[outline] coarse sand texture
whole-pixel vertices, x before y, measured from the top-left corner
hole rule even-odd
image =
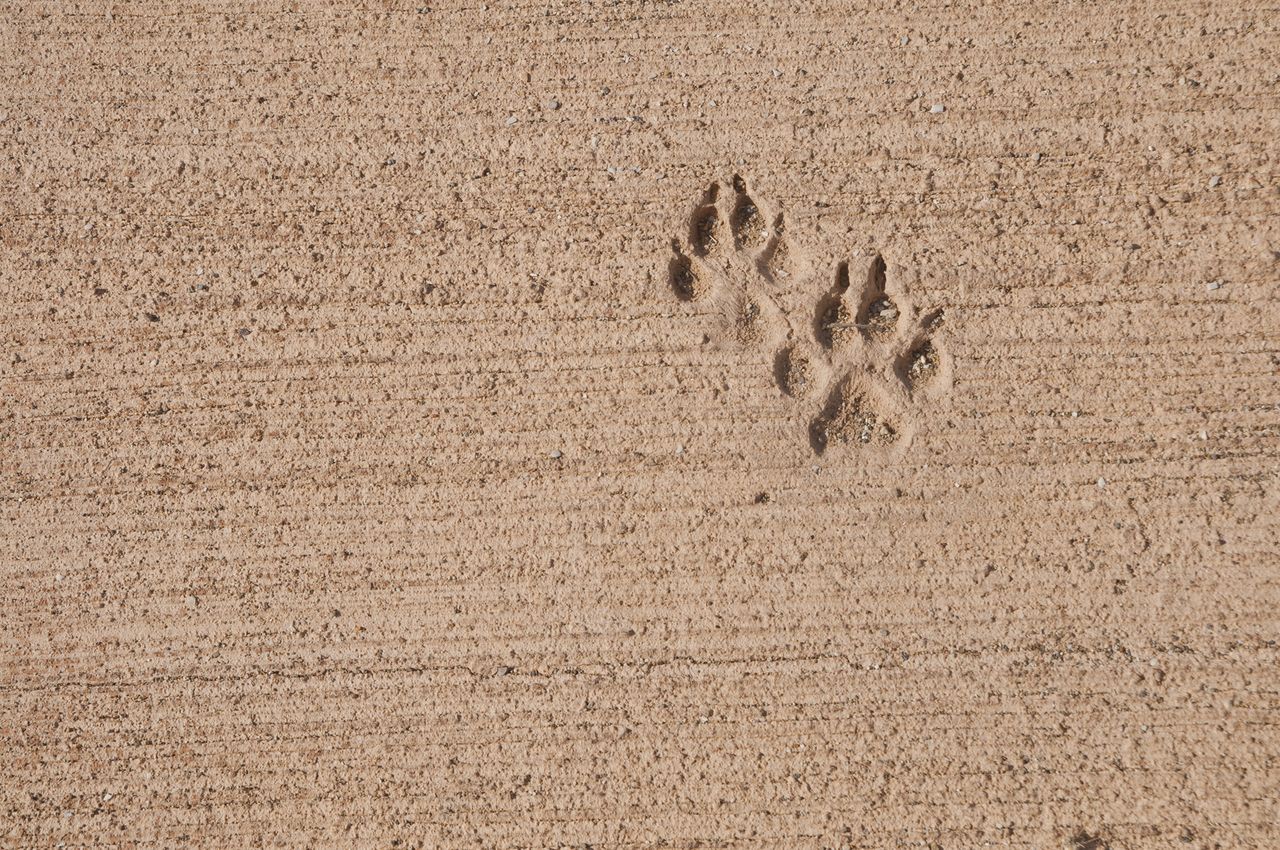
[[[0,13],[0,848],[455,850],[881,850],[1277,850],[1280,838],[1280,11],[1261,2],[723,3],[712,0],[554,0],[542,3],[32,2]]]

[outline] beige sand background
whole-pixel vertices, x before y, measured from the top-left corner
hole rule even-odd
[[[1260,2],[731,4],[708,2],[74,4],[6,3],[0,23],[0,844],[6,847],[681,848],[1272,848],[1280,846],[1279,498],[1280,12]],[[847,261],[853,314],[877,253],[896,318],[890,336],[871,344],[849,313],[842,345],[814,348],[815,314]],[[738,173],[767,232],[782,212],[788,264],[781,274],[732,239]],[[787,332],[813,354],[814,379],[791,398],[774,378]],[[909,389],[899,366],[925,336],[935,344],[928,388]],[[721,185],[715,246],[699,245],[694,210],[713,181]],[[866,443],[837,383],[859,381],[863,411],[893,434]],[[673,239],[708,288],[687,302],[672,289]],[[816,452],[810,425],[824,408],[853,428]],[[752,292],[769,302],[743,334],[741,310]]]

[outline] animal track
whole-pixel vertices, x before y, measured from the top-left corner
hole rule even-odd
[[[686,241],[673,240],[669,279],[674,293],[681,301],[714,303],[725,317],[723,328],[729,336],[740,343],[776,346],[785,338],[787,322],[770,289],[790,277],[792,263],[784,236],[785,220],[780,213],[770,219],[768,211],[753,199],[744,180],[736,174],[731,184],[732,200],[724,197],[719,183],[713,183],[705,192],[690,217]]]
[[[797,417],[816,455],[841,446],[904,447],[914,434],[921,411],[946,394],[952,383],[951,362],[939,333],[944,314],[940,308],[921,315],[881,255],[875,255],[865,270],[851,271],[850,262],[837,263],[829,286],[804,286],[818,295],[812,299],[791,284],[809,278],[809,268],[787,238],[783,214],[773,214],[752,196],[743,177],[733,175],[730,198],[716,182],[705,191],[690,216],[685,240],[673,240],[669,274],[671,288],[678,300],[715,305],[722,317],[721,334],[735,343],[763,348],[771,354],[775,384],[795,405]]]

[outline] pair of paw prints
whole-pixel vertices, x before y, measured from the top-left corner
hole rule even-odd
[[[735,174],[729,194],[714,182],[694,208],[685,238],[673,240],[668,281],[679,300],[716,306],[723,334],[735,343],[761,348],[772,357],[773,375],[779,390],[795,402],[797,419],[816,455],[842,447],[903,447],[909,443],[925,410],[951,388],[951,362],[939,333],[944,311],[917,309],[908,293],[891,278],[884,259],[876,254],[855,287],[849,262],[840,262],[827,285],[811,283],[811,269],[787,239],[784,215],[773,215],[750,194],[745,180]]]

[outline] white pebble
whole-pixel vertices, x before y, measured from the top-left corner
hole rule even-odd
[[[554,450],[549,453],[549,457],[553,459],[560,459],[563,455],[562,451],[558,450]]]
[[[1206,287],[1208,291],[1214,291],[1218,290],[1221,286],[1221,281],[1210,281]]]
[[[511,126],[515,125],[518,121],[518,117],[512,115],[507,118],[505,122],[506,126]]]
[[[1215,175],[1210,178],[1208,186],[1211,188],[1215,188],[1219,186],[1222,181],[1222,177]]]
[[[1103,477],[1099,477],[1096,482],[1098,487],[1101,488],[1105,487],[1107,484],[1107,480]]]
[[[946,108],[943,104],[935,104],[930,108],[930,112],[934,114],[941,114],[945,112]]]

